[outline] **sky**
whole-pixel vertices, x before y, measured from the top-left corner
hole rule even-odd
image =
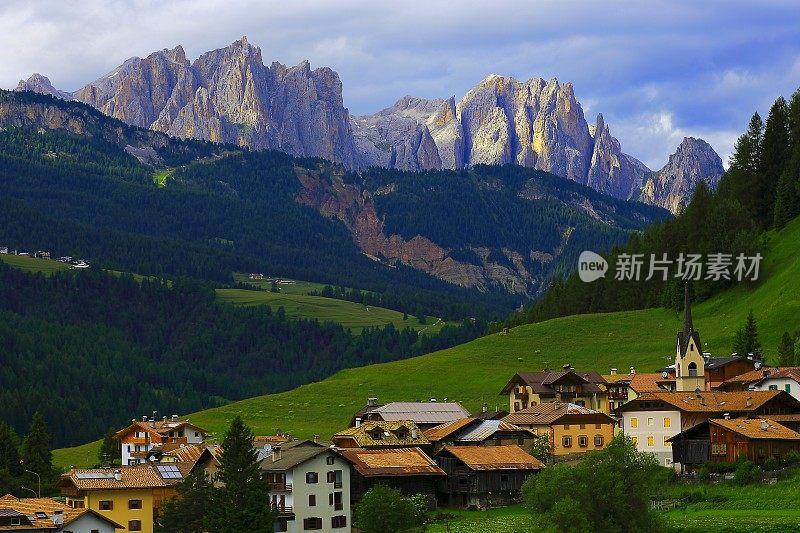
[[[307,58],[313,67],[328,66],[338,72],[344,85],[344,102],[352,114],[369,114],[391,105],[405,94],[428,98],[459,97],[491,72],[526,80],[533,77],[571,81],[590,124],[600,112],[624,151],[659,169],[686,135],[708,140],[726,163],[734,143],[755,110],[765,116],[776,96],[788,96],[800,86],[800,1],[734,0],[651,1],[427,0],[296,0],[292,1],[218,0],[4,0],[0,5],[0,88],[11,88],[35,71],[48,76],[56,88],[72,91],[109,72],[126,59],[182,44],[190,60],[209,50],[224,47],[244,35],[261,50],[264,61],[294,65]]]

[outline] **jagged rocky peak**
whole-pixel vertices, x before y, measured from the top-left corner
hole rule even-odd
[[[661,206],[676,214],[689,199],[698,182],[705,181],[711,189],[715,188],[724,172],[724,168],[720,157],[706,141],[691,137],[685,137],[674,154],[670,156],[667,164],[660,170],[652,174],[643,184],[639,197],[643,202]]]
[[[20,91],[31,91],[43,94],[47,94],[64,99],[71,99],[71,94],[58,90],[53,87],[49,78],[38,73],[35,73],[26,80],[20,80],[15,90]]]

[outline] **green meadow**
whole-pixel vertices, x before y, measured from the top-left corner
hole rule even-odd
[[[52,260],[41,259],[24,256],[19,256],[7,254],[0,254],[0,260],[15,268],[31,272],[39,272],[47,275],[57,271],[66,270],[70,269],[69,265]]]

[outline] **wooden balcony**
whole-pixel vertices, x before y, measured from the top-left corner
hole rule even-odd
[[[292,483],[277,483],[270,485],[270,492],[292,492]]]
[[[130,457],[139,458],[147,458],[149,453],[148,451],[133,451],[129,452]]]
[[[285,505],[271,505],[272,509],[277,511],[279,516],[293,516],[294,514],[293,507]]]
[[[121,443],[124,445],[128,444],[133,445],[142,445],[150,443],[148,442],[150,441],[146,438],[142,438],[133,437],[126,439]]]

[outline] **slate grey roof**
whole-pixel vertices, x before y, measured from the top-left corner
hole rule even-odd
[[[469,417],[470,413],[457,402],[393,402],[374,409],[371,413],[379,416],[382,420],[389,421],[410,420],[417,424],[439,424],[463,418]]]

